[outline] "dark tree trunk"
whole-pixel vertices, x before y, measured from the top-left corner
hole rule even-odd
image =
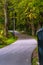
[[[5,34],[4,32],[5,37],[8,37],[8,15],[7,8],[7,4],[6,0],[5,1],[4,7],[4,11],[5,21],[5,29],[4,27]]]
[[[32,36],[34,36],[34,31],[35,33],[33,21],[31,24],[32,32]]]
[[[38,22],[38,26],[37,30],[41,28],[40,22],[39,24]]]

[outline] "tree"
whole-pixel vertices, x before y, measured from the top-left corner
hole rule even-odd
[[[30,0],[32,1],[28,0],[6,0],[8,1],[4,0],[4,5],[3,3],[4,7],[3,10],[4,8],[5,20],[5,30],[6,34],[4,35],[9,35],[7,34],[8,32],[8,23],[11,29],[12,27],[14,32],[15,27],[15,23],[16,23],[16,28],[22,30],[24,30],[29,33],[30,32],[33,36],[37,30],[38,29],[43,26],[42,23],[43,25],[43,14],[42,16],[43,12],[43,1],[39,0],[35,1],[37,0]],[[16,12],[16,17],[15,15]],[[12,26],[13,24],[13,28]],[[5,1],[6,1],[6,2],[5,3]],[[15,21],[16,22],[14,22],[14,21]]]
[[[8,26],[10,18],[10,14],[12,6],[14,9],[12,2],[8,0],[3,0],[5,1],[1,1],[2,6],[4,13],[5,24],[4,27],[4,33],[5,37],[8,37]],[[14,22],[13,19],[12,21]],[[9,3],[10,3],[10,4],[9,5]],[[10,8],[9,9],[9,7],[10,7]],[[12,16],[12,15],[11,14],[11,16]],[[13,17],[14,17],[14,16],[13,15]]]
[[[5,0],[4,6],[4,10],[5,20],[5,36],[8,37],[8,8],[7,10],[8,5],[7,0]]]

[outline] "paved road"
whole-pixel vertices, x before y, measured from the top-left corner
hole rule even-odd
[[[18,40],[25,39],[33,39],[32,36],[28,36],[27,34],[22,34],[17,31],[14,31],[15,36],[16,36],[20,39]],[[9,32],[13,32],[12,33],[14,32],[10,30]]]
[[[36,46],[36,42],[37,44],[36,40],[32,39],[31,40],[29,39],[27,40],[19,40],[9,46],[6,47],[2,49],[0,49],[0,65],[31,65],[31,55],[33,51]]]
[[[26,39],[22,40],[18,40],[14,43],[4,48],[0,49],[0,65],[31,65],[31,56],[34,49],[37,45],[37,41],[34,39]]]

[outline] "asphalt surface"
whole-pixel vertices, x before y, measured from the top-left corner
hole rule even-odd
[[[10,32],[14,33],[12,34],[18,37],[20,39],[18,40],[25,39],[33,39],[32,36],[28,36],[27,34],[22,34],[17,31],[14,31],[14,32],[10,30],[9,32]]]
[[[27,39],[21,40],[23,39],[19,40],[18,40],[14,43],[8,46],[1,49],[0,50],[0,65],[31,65],[31,56],[33,51],[37,45],[37,41],[34,39]]]

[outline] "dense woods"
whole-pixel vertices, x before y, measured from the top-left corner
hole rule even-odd
[[[7,38],[8,36],[8,30],[13,30],[14,32],[15,29],[20,31],[24,31],[30,35],[34,35],[32,36],[36,35],[36,31],[43,26],[43,0],[2,0],[4,1],[0,0],[0,30],[4,30],[4,34]]]

